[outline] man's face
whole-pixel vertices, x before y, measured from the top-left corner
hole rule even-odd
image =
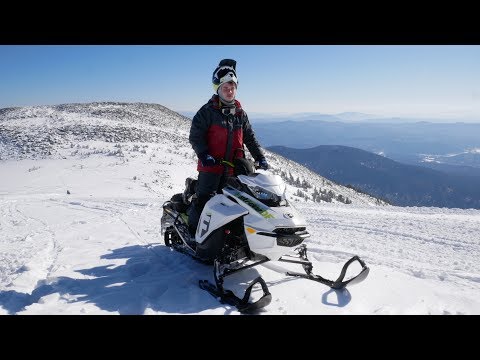
[[[232,101],[235,97],[237,88],[235,83],[232,81],[225,83],[220,86],[219,90],[221,93],[222,98],[228,101]]]

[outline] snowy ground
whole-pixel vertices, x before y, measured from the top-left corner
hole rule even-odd
[[[190,158],[172,165],[168,158],[152,160],[145,156],[122,158],[115,156],[93,155],[60,160],[0,161],[0,314],[239,314],[234,307],[222,304],[198,287],[198,279],[212,279],[212,269],[165,247],[160,236],[161,204],[173,194],[182,191],[185,177],[196,174]],[[290,278],[277,271],[282,268],[296,269],[294,265],[270,262],[230,276],[224,285],[240,292],[260,273],[268,284],[273,300],[260,314],[480,314],[480,210],[382,207],[335,204],[293,202],[307,220],[311,237],[306,241],[315,273],[334,279],[345,260],[358,253],[371,268],[369,277],[363,282],[343,291],[334,291],[323,285],[307,280]]]

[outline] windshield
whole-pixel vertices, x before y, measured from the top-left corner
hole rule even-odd
[[[242,184],[245,191],[266,205],[271,207],[282,206],[288,206],[285,195],[286,187],[279,175],[270,175],[257,173],[253,176],[239,175],[238,178]]]

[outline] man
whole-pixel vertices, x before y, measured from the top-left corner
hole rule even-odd
[[[263,152],[256,138],[245,111],[243,110],[239,101],[235,99],[237,90],[238,82],[236,71],[236,61],[231,59],[223,59],[215,69],[212,78],[213,88],[215,93],[207,103],[203,105],[193,118],[189,137],[189,141],[198,157],[198,164],[197,169],[199,173],[196,194],[197,196],[188,210],[190,233],[194,236],[199,218],[205,204],[217,191],[227,175],[233,175],[233,168],[226,169],[223,165],[219,164],[219,160],[226,160],[232,163],[235,158],[244,157],[244,144],[258,164],[261,169],[268,170],[268,165]]]

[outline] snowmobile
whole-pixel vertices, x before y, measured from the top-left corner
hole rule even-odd
[[[311,235],[307,232],[305,220],[286,198],[286,186],[280,176],[264,171],[258,172],[258,164],[244,158],[238,158],[233,163],[223,160],[216,160],[225,167],[224,176],[228,167],[234,168],[234,176],[225,176],[220,188],[206,203],[200,216],[195,235],[191,234],[188,227],[187,209],[195,197],[196,179],[187,178],[185,192],[174,195],[163,204],[163,214],[161,220],[161,230],[166,245],[203,263],[213,265],[215,284],[205,280],[199,280],[199,286],[224,303],[234,306],[242,313],[253,312],[268,305],[271,301],[271,295],[265,282],[260,276],[253,280],[247,288],[243,297],[239,298],[230,290],[224,288],[224,278],[245,269],[270,261],[278,261],[298,264],[303,267],[304,273],[287,271],[285,275],[308,279],[324,284],[334,289],[339,289],[363,281],[368,276],[369,268],[357,255],[346,261],[337,280],[329,280],[319,275],[313,274],[313,266],[307,256],[307,248],[303,241]],[[348,266],[356,261],[360,263],[361,269],[357,275],[345,280]],[[256,301],[249,301],[252,289],[257,283],[262,287],[263,295]]]

